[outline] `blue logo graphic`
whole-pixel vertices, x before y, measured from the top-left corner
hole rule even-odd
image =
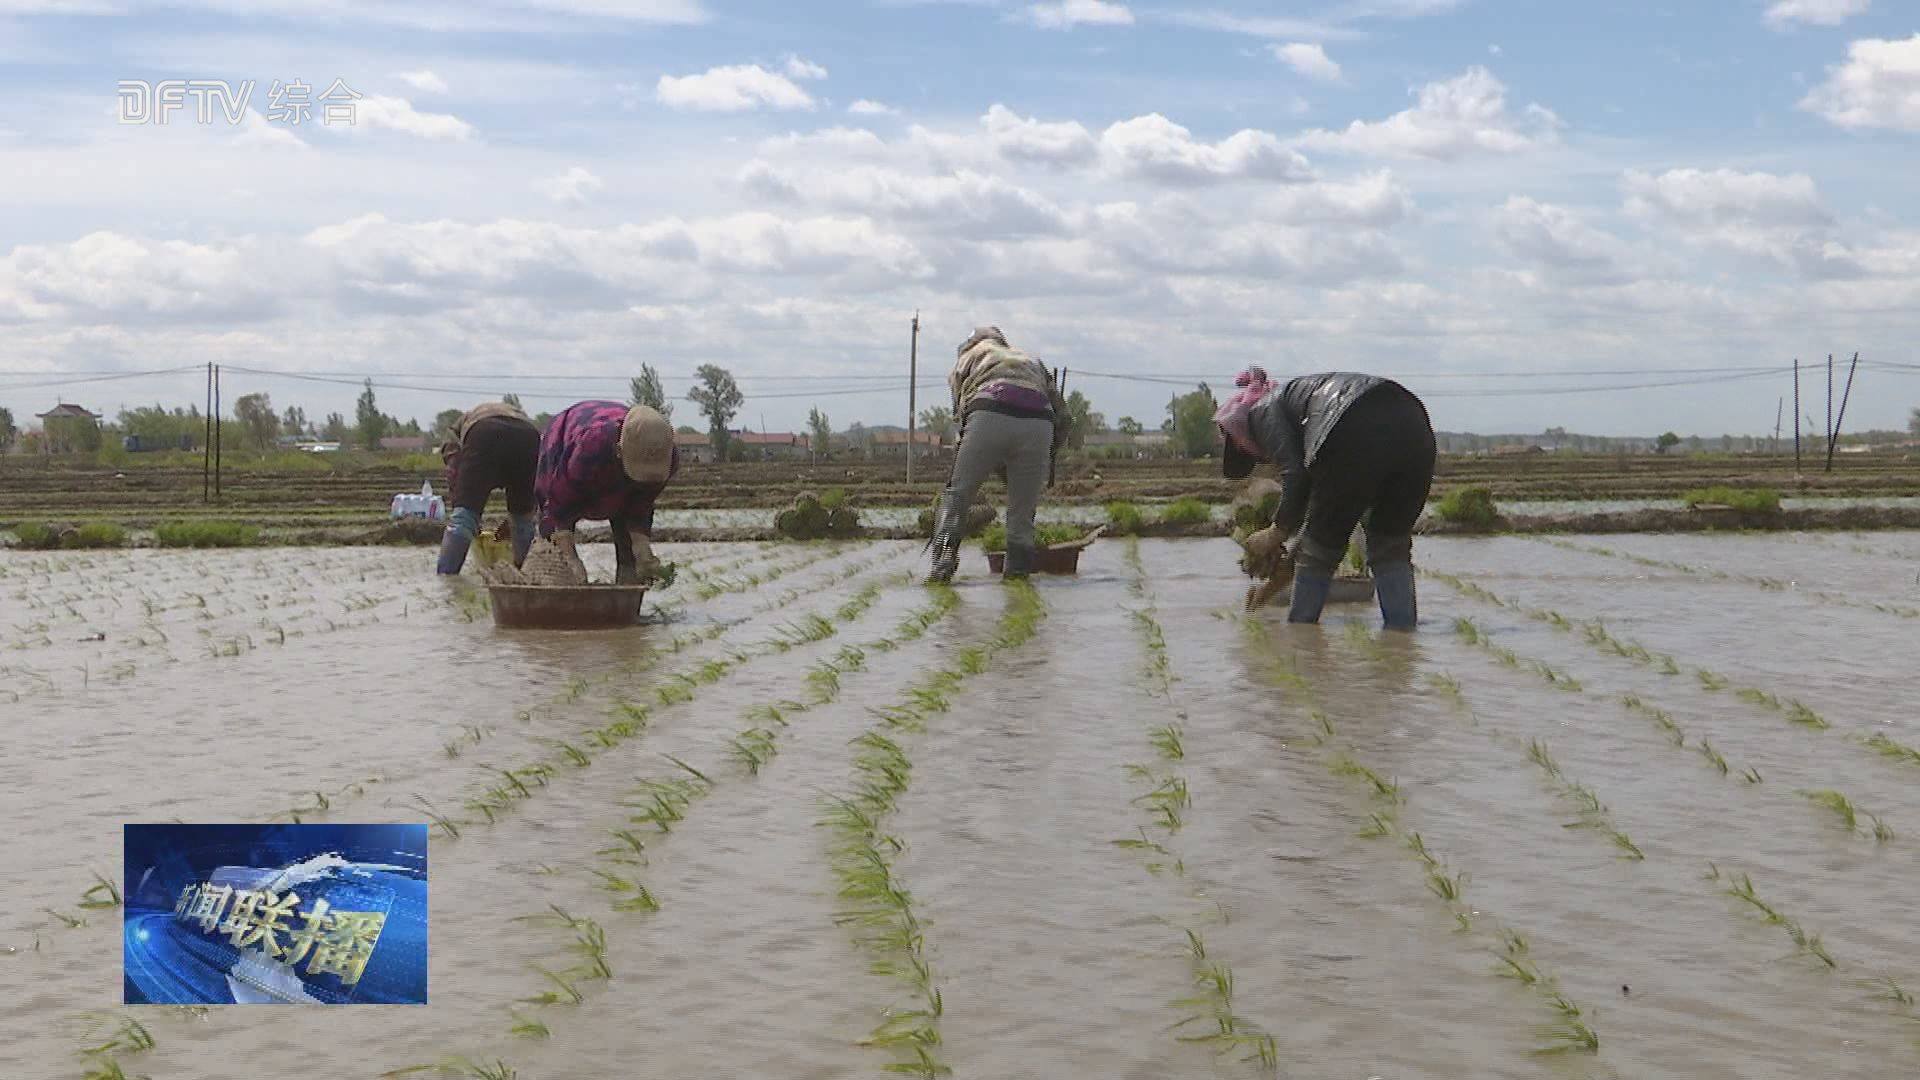
[[[427,827],[423,825],[125,824],[124,1000],[128,1004],[424,1004],[427,999]]]

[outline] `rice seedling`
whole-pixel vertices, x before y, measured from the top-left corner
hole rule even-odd
[[[83,1056],[95,1057],[120,1053],[139,1053],[153,1048],[156,1044],[147,1028],[135,1019],[123,1018],[119,1027],[108,1041],[99,1045],[84,1048],[79,1051]]]
[[[561,975],[539,965],[528,965],[553,987],[533,997],[521,999],[525,1003],[544,1005],[579,1005],[584,999],[573,982]]]
[[[44,907],[43,910],[70,929],[75,929],[87,925],[87,919],[82,916],[71,916],[50,907]]]
[[[731,756],[745,767],[750,775],[757,775],[762,765],[777,753],[777,736],[768,729],[755,727],[744,731],[728,740],[728,745]]]
[[[1920,765],[1920,749],[1902,744],[1883,733],[1876,732],[1862,740],[1865,745],[1884,757],[1911,765]]]
[[[1169,724],[1152,730],[1149,736],[1149,741],[1162,756],[1170,760],[1179,760],[1185,756],[1180,726],[1176,724]]]
[[[1449,904],[1458,903],[1464,894],[1467,877],[1464,873],[1448,874],[1443,866],[1435,866],[1427,873],[1427,883],[1430,890]]]
[[[1901,1006],[1912,1007],[1915,1003],[1915,998],[1894,979],[1886,976],[1880,976],[1873,979],[1873,984],[1879,991],[1879,997]]]
[[[1729,774],[1730,766],[1726,760],[1711,744],[1708,740],[1702,738],[1695,748],[1723,775]]]
[[[1786,714],[1790,722],[1819,730],[1824,730],[1830,728],[1831,724],[1813,710],[1797,700],[1789,700],[1786,704]]]
[[[509,1034],[520,1037],[543,1039],[549,1038],[551,1033],[546,1024],[538,1019],[524,1016],[517,1012],[510,1013],[513,1021],[509,1029]]]
[[[117,885],[95,872],[94,877],[96,884],[86,890],[76,906],[83,909],[115,908],[122,906],[122,897]]]

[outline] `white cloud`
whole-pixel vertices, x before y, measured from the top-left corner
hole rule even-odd
[[[1136,20],[1128,6],[1106,0],[1052,0],[1052,2],[1034,4],[1023,10],[1024,17],[1035,26],[1047,29],[1070,29],[1079,25],[1129,26]]]
[[[862,98],[855,101],[846,110],[852,115],[878,116],[898,116],[900,111],[896,108],[874,100]]]
[[[1268,132],[1244,129],[1214,144],[1194,139],[1189,130],[1156,113],[1113,124],[1100,135],[1100,148],[1113,168],[1123,176],[1143,177],[1176,184],[1190,184],[1230,179],[1303,180],[1312,175],[1306,159]]]
[[[449,88],[444,80],[430,70],[397,73],[395,77],[418,91],[435,94],[446,94]]]
[[[1863,39],[1850,43],[1846,63],[1829,68],[1827,80],[1802,99],[1800,107],[1818,114],[1839,127],[1856,130],[1875,128],[1920,132],[1920,32],[1905,40]]]
[[[1173,10],[1157,13],[1159,20],[1178,25],[1277,40],[1356,40],[1363,36],[1360,31],[1328,22],[1287,17],[1248,16],[1216,10]]]
[[[1530,197],[1515,195],[1493,211],[1491,218],[1495,236],[1505,248],[1517,256],[1554,269],[1580,271],[1611,270],[1624,255],[1626,246],[1618,238],[1588,224],[1582,216],[1566,208],[1540,202]]]
[[[1764,20],[1773,29],[1781,29],[1797,24],[1835,26],[1854,16],[1865,13],[1871,7],[1871,0],[1778,0],[1765,11]]]
[[[583,204],[606,187],[603,180],[586,168],[574,165],[561,174],[535,182],[535,189],[554,201],[564,204],[579,205]]]
[[[288,126],[271,123],[257,109],[248,109],[243,117],[240,132],[234,139],[235,144],[307,148],[305,143]]]
[[[1805,174],[1780,175],[1762,172],[1743,173],[1728,169],[1706,171],[1684,167],[1656,175],[1641,171],[1628,171],[1623,179],[1626,212],[1638,217],[1656,216],[1708,225],[1738,224],[1824,226],[1832,222],[1831,214],[1823,207],[1814,181]]]
[[[1314,130],[1299,137],[1300,145],[1342,153],[1449,160],[1475,153],[1517,153],[1554,143],[1560,122],[1552,112],[1537,104],[1527,106],[1522,119],[1506,109],[1506,86],[1483,67],[1474,67],[1454,78],[1420,87],[1416,105],[1379,122],[1355,121],[1342,131]]]
[[[535,0],[519,4],[452,4],[439,0],[342,0],[328,5],[298,0],[249,0],[244,5],[232,0],[174,0],[168,8],[230,16],[242,10],[249,15],[320,22],[347,21],[434,31],[473,30],[492,31],[576,29],[583,18],[662,25],[694,25],[706,22],[710,16],[699,0]],[[125,0],[0,0],[0,14],[43,14],[132,16],[148,6]]]
[[[656,88],[656,99],[672,108],[729,112],[750,110],[763,106],[784,110],[815,108],[814,98],[787,77],[754,65],[731,65],[712,68],[701,74],[685,76],[661,75]]]
[[[1488,44],[1488,51],[1490,55],[1497,57],[1503,55],[1504,49],[1497,43]]]
[[[824,67],[806,60],[796,55],[789,55],[785,62],[785,71],[788,76],[795,79],[821,80],[828,78],[828,71]]]
[[[368,95],[353,103],[353,130],[368,129],[385,129],[435,141],[467,141],[476,131],[472,125],[450,114],[426,113],[418,111],[405,99]]]
[[[1343,76],[1340,65],[1328,57],[1323,46],[1316,43],[1296,43],[1271,45],[1273,55],[1298,74],[1317,81],[1336,82]]]
[[[997,154],[1011,161],[1059,166],[1087,163],[1097,156],[1098,144],[1090,132],[1076,121],[1048,122],[1022,117],[996,102],[981,119]]]
[[[740,174],[741,184],[755,195],[779,201],[916,222],[938,231],[967,230],[1006,236],[1064,232],[1070,226],[1069,215],[1045,197],[1000,177],[964,169],[951,176],[911,174],[889,168],[832,166],[800,171],[778,169],[763,161],[753,161]]]

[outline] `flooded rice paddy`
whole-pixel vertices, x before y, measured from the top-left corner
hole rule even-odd
[[[10,823],[0,938],[0,1076],[253,1079],[266,1073],[360,1077],[443,1063],[451,1075],[836,1077],[950,1069],[961,1077],[1882,1078],[1920,1073],[1920,923],[1911,906],[1920,815],[1920,722],[1912,646],[1920,626],[1920,534],[1421,540],[1421,633],[1383,636],[1371,609],[1336,608],[1319,628],[1241,617],[1230,541],[1099,541],[1075,578],[1004,588],[971,550],[951,591],[914,585],[918,544],[667,546],[683,573],[634,630],[576,635],[496,630],[471,587],[433,579],[426,550],[0,553],[0,819]],[[97,875],[117,876],[122,822],[175,820],[433,821],[431,1005],[380,1009],[121,1008],[119,912],[82,905]]]

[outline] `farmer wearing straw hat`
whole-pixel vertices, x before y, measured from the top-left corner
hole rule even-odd
[[[535,466],[540,444],[540,430],[520,409],[504,402],[488,402],[467,411],[456,424],[454,437],[441,447],[453,507],[441,546],[436,572],[445,575],[459,574],[478,531],[492,490],[503,487],[512,524],[512,556],[517,566],[525,557],[535,536]]]
[[[575,569],[579,582],[586,576],[576,548],[575,527],[580,520],[608,520],[616,552],[617,584],[635,584],[652,578],[660,567],[649,546],[656,500],[678,469],[678,457],[672,427],[658,411],[643,405],[628,406],[614,401],[585,401],[569,407],[553,417],[540,441],[535,487],[540,510],[539,531]]]
[[[1354,529],[1365,522],[1366,554],[1384,621],[1389,629],[1414,629],[1418,619],[1411,551],[1413,528],[1426,503],[1436,460],[1435,437],[1423,402],[1397,383],[1377,376],[1349,373],[1315,374],[1273,384],[1259,367],[1251,367],[1235,380],[1240,389],[1214,416],[1224,438],[1223,474],[1230,479],[1244,479],[1258,463],[1276,465],[1282,477],[1283,491],[1272,525],[1246,540],[1250,564],[1265,569],[1268,578],[1292,570],[1291,622],[1317,623]],[[1301,536],[1290,554],[1286,547],[1297,531]]]
[[[956,571],[966,512],[980,484],[996,471],[1003,473],[1007,487],[1006,551],[1004,573],[1009,578],[1031,574],[1036,556],[1034,521],[1040,496],[1049,479],[1049,464],[1064,435],[1065,408],[1049,371],[1037,360],[1011,347],[997,327],[980,327],[959,347],[957,361],[949,376],[954,414],[961,432],[949,483],[940,500],[932,542],[933,562],[929,582],[949,582]]]

